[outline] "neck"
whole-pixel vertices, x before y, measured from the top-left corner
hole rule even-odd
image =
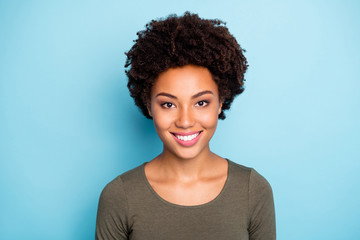
[[[181,158],[176,155],[165,149],[163,151],[156,159],[156,160],[161,168],[163,173],[172,178],[180,179],[186,181],[191,181],[200,177],[205,174],[209,171],[213,171],[212,167],[214,166],[213,162],[219,159],[220,157],[210,151],[209,147],[208,147],[197,156],[193,158]]]

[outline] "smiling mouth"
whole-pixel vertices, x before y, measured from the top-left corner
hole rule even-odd
[[[173,133],[173,135],[179,139],[179,140],[186,141],[190,141],[197,137],[200,133],[201,132],[197,132],[197,133],[189,135],[184,135],[186,136],[182,135],[178,135]]]
[[[199,132],[181,133],[177,133],[171,132],[171,133],[174,137],[176,141],[182,145],[187,146],[191,146],[195,144],[198,140],[199,139],[199,135],[201,135],[202,131],[197,131]]]

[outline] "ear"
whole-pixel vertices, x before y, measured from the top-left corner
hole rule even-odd
[[[152,117],[151,107],[150,104],[147,104],[147,109],[150,116]]]
[[[218,111],[218,115],[221,113],[222,109],[223,102],[221,99],[220,102]]]

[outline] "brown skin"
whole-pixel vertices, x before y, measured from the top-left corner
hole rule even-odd
[[[145,173],[149,182],[158,195],[167,201],[175,204],[187,206],[204,204],[214,199],[221,191],[227,179],[228,162],[210,151],[209,142],[217,127],[218,116],[221,111],[221,102],[219,98],[218,88],[207,68],[191,65],[177,68],[171,68],[159,75],[151,91],[151,106],[149,106],[149,113],[152,117],[156,131],[163,143],[163,152],[151,161],[145,165]],[[191,146],[184,146],[176,142],[171,132],[192,132],[194,131],[202,131],[198,142]]]

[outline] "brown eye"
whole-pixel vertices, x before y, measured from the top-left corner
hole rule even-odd
[[[203,107],[207,105],[208,103],[208,101],[202,100],[198,102],[197,101],[196,106]]]
[[[175,105],[169,102],[167,102],[160,105],[165,108],[173,108],[174,106]]]

